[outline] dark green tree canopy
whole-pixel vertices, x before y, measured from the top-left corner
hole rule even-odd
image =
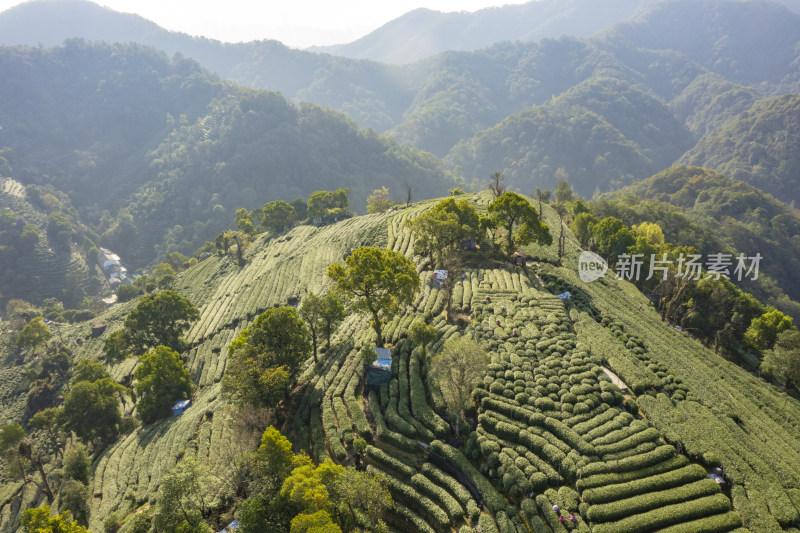
[[[83,359],[73,368],[71,380],[73,384],[84,381],[92,382],[111,377],[110,375],[103,365],[104,364],[88,359]]]
[[[274,408],[285,398],[296,372],[311,353],[311,345],[308,339],[308,331],[293,307],[281,307],[268,310],[260,315],[251,327],[242,331],[229,348],[228,368],[223,379],[223,389],[233,396],[237,403],[258,407]]]
[[[421,282],[414,263],[401,254],[392,250],[367,247],[363,247],[354,251],[345,261],[345,267],[337,263],[328,266],[328,276],[335,282],[335,290],[351,302],[353,309],[371,314],[372,325],[377,335],[377,346],[383,346],[382,321],[387,320],[396,314],[401,305],[409,305]]]
[[[334,191],[315,191],[309,196],[307,206],[307,216],[312,219],[329,217],[345,216],[350,214],[349,209],[349,189],[338,189]]]
[[[455,248],[462,240],[477,237],[480,231],[479,217],[472,205],[468,200],[457,201],[453,198],[448,198],[438,203],[431,209],[426,211],[407,223],[415,235],[415,252],[428,255],[435,259],[440,266],[444,261],[445,256]]]
[[[772,349],[766,352],[764,358],[762,365],[763,370],[769,375],[782,378],[784,382],[784,389],[787,389],[793,385],[797,386],[800,382],[800,332],[796,329],[788,329],[779,333]]]
[[[183,350],[184,343],[180,336],[190,327],[191,322],[199,318],[199,311],[189,300],[172,290],[166,290],[158,293],[145,295],[125,320],[123,333],[116,332],[107,337],[104,348],[108,357],[112,360],[118,360],[122,354],[142,355],[149,349],[159,346],[165,346],[177,351]]]
[[[506,229],[506,251],[510,254],[514,252],[518,246],[534,242],[545,245],[552,244],[552,238],[548,226],[540,221],[539,215],[534,207],[522,196],[513,192],[506,192],[500,196],[487,207],[489,215],[497,225]]]
[[[304,221],[307,217],[307,212],[308,206],[306,201],[302,198],[298,198],[289,203],[294,209],[296,218],[299,221]]]
[[[294,374],[310,354],[310,346],[306,327],[299,318],[295,309],[287,306],[270,309],[259,315],[251,327],[240,335],[231,346],[232,350],[238,349],[240,341],[244,341],[254,352],[264,357],[270,366],[285,366]]]
[[[34,317],[21,331],[17,339],[17,344],[22,348],[29,347],[34,350],[39,346],[46,344],[51,337],[51,333],[44,321],[43,317]]]
[[[145,424],[171,414],[171,407],[178,401],[191,397],[193,387],[190,375],[178,353],[166,346],[159,346],[154,350],[144,355],[140,360],[139,364],[134,372],[135,388],[139,400],[136,407],[138,415]]]
[[[618,219],[611,217],[607,217],[592,225],[591,232],[598,249],[599,254],[611,263],[615,262],[617,257],[627,252],[629,248],[635,244],[636,240],[634,233],[626,227],[624,223]]]
[[[119,432],[119,424],[122,420],[122,413],[120,408],[118,395],[128,390],[110,378],[104,378],[94,382],[82,381],[75,383],[69,392],[64,398],[63,417],[66,428],[72,431],[83,441],[88,444],[100,439],[106,442],[114,441]]]
[[[757,350],[768,350],[774,345],[780,333],[787,330],[794,329],[793,319],[778,310],[770,309],[759,317],[753,319],[744,336],[746,342],[752,347]]]
[[[261,225],[268,231],[272,233],[280,233],[292,227],[297,215],[293,206],[283,200],[279,200],[266,203],[263,208],[262,213]]]

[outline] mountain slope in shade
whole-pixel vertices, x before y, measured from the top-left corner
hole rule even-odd
[[[680,158],[679,164],[709,167],[746,182],[772,194],[786,203],[800,202],[800,101],[800,93],[762,99],[700,140],[697,145]]]
[[[602,198],[619,198],[631,214],[621,217],[629,224],[638,224],[644,220],[659,221],[652,213],[657,212],[644,204],[665,203],[674,206],[705,229],[710,237],[708,241],[691,236],[687,239],[680,237],[680,233],[690,234],[686,227],[672,227],[663,223],[666,240],[675,244],[696,246],[702,253],[716,253],[725,249],[736,250],[750,254],[760,253],[764,259],[760,270],[771,279],[761,279],[752,292],[762,301],[796,317],[800,316],[800,279],[796,274],[800,268],[800,217],[797,212],[771,195],[749,184],[730,178],[710,169],[675,166],[666,169],[651,177],[609,194]],[[630,218],[637,211],[642,218]],[[783,293],[795,300],[791,302]]]
[[[400,145],[370,130],[363,130],[343,114],[311,104],[294,105],[279,93],[245,89],[220,80],[188,58],[170,58],[150,48],[129,44],[89,43],[73,39],[56,48],[0,48],[0,171],[24,184],[49,185],[69,194],[89,225],[105,235],[103,244],[114,248],[130,266],[139,267],[174,249],[189,254],[233,224],[233,212],[242,206],[252,210],[270,200],[303,198],[317,190],[350,188],[353,211],[365,211],[366,197],[375,189],[387,185],[395,198],[404,197],[404,184],[412,185],[415,198],[443,195],[452,185],[440,162],[429,155]]]
[[[21,5],[0,14],[0,42],[51,43],[73,35],[102,40],[118,34],[120,40],[133,40],[165,50],[170,56],[177,51],[226,78],[247,86],[280,91],[295,100],[311,101],[346,113],[363,127],[391,133],[400,141],[442,156],[457,142],[530,106],[543,104],[599,70],[614,69],[614,76],[637,80],[668,102],[677,98],[692,100],[673,108],[697,137],[743,108],[738,97],[749,98],[746,94],[728,93],[725,98],[708,101],[727,91],[718,84],[699,84],[682,94],[695,78],[713,71],[733,84],[754,86],[761,94],[792,90],[800,81],[793,48],[798,40],[800,15],[770,2],[677,1],[651,6],[651,10],[586,41],[579,45],[565,46],[569,38],[531,42],[502,43],[476,52],[447,52],[413,64],[398,66],[290,49],[275,41],[228,44],[163,30],[139,17],[117,13],[88,2],[73,0],[56,2],[46,0]],[[548,2],[536,2],[482,11],[495,18],[514,9],[544,9]],[[491,35],[493,26],[485,20],[470,27],[480,35]],[[502,39],[511,38],[511,23],[504,25]],[[404,46],[423,41],[422,37],[406,38]],[[574,58],[574,48],[592,49]],[[568,10],[583,4],[577,1],[559,9]],[[415,12],[408,16],[423,17],[431,13]]]
[[[749,108],[759,97],[755,89],[731,83],[720,76],[715,74],[708,73],[697,77],[675,98],[669,104],[670,108],[676,116],[683,120],[691,132],[698,138],[712,131],[741,112]]]
[[[621,59],[635,58],[638,49],[674,51],[733,82],[758,88],[763,92],[779,93],[798,91],[799,87],[797,52],[800,47],[800,15],[776,3],[756,1],[746,2],[723,0],[676,0],[657,4],[631,20],[614,26],[597,37],[597,44],[603,47],[603,43]]]
[[[693,144],[691,134],[658,98],[634,84],[613,77],[594,76],[569,89],[546,104],[513,114],[494,127],[478,132],[475,136],[459,143],[445,156],[445,162],[453,168],[459,168],[467,180],[484,181],[493,171],[501,171],[508,177],[508,186],[529,193],[536,187],[552,189],[563,175],[555,174],[560,168],[566,171],[569,181],[580,195],[590,196],[597,190],[606,191],[651,175],[678,157]]]

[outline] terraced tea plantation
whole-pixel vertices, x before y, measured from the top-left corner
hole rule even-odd
[[[446,294],[432,283],[429,263],[413,256],[413,236],[403,224],[434,203],[426,202],[387,213],[355,218],[322,228],[300,226],[279,239],[257,241],[248,251],[246,266],[240,270],[230,258],[213,257],[178,277],[178,289],[198,306],[202,314],[187,336],[192,348],[184,356],[199,390],[194,404],[185,414],[133,432],[104,452],[94,465],[91,530],[101,530],[102,518],[110,512],[148,504],[163,474],[183,456],[196,456],[222,475],[231,470],[238,454],[254,447],[259,433],[248,428],[220,392],[229,342],[263,310],[327,290],[326,267],[360,245],[388,246],[415,260],[424,283],[413,304],[385,325],[384,336],[392,351],[391,380],[378,386],[365,388],[366,370],[356,354],[376,338],[366,317],[349,315],[315,368],[310,361],[293,396],[282,432],[318,462],[330,457],[339,464],[362,463],[385,476],[395,503],[386,520],[394,530],[420,532],[471,531],[512,533],[521,532],[671,533],[796,531],[800,514],[800,404],[663,323],[634,286],[608,278],[584,285],[575,274],[577,244],[570,235],[563,267],[553,266],[554,248],[530,247],[528,267],[466,256],[464,269],[453,273],[451,309],[460,326],[445,321]],[[461,423],[465,446],[458,447],[440,390],[434,386],[428,360],[452,335],[472,334],[492,357],[467,416],[473,425]],[[90,338],[86,325],[63,329],[82,357],[98,357],[104,337]],[[406,336],[410,323],[425,318],[436,327],[439,339],[427,347],[427,355]],[[206,487],[212,505],[223,508],[234,501],[227,484]],[[115,330],[135,302],[115,306],[107,314],[108,332]],[[7,484],[0,495],[0,518],[6,528],[20,510],[1,499],[12,490]],[[133,360],[112,369],[117,379],[131,375]],[[364,458],[355,457],[354,440],[360,437],[368,441]],[[706,476],[720,467],[724,486]],[[558,217],[546,206],[545,220],[556,225]],[[472,197],[479,209],[486,209],[486,196]],[[36,501],[38,495],[26,488],[25,502]],[[566,301],[555,295],[566,291],[574,295]]]

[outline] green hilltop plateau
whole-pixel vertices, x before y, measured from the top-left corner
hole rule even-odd
[[[565,532],[792,532],[800,521],[800,402],[666,322],[644,294],[609,270],[604,278],[585,284],[578,276],[579,243],[568,227],[562,229],[555,206],[544,203],[542,217],[553,237],[551,245],[524,245],[527,264],[514,264],[491,252],[494,234],[482,232],[477,251],[460,250],[446,282],[435,284],[432,260],[415,253],[415,235],[405,223],[435,206],[433,199],[321,226],[299,225],[285,233],[256,235],[240,261],[228,255],[215,254],[178,274],[171,287],[200,311],[185,333],[181,356],[194,387],[193,402],[184,413],[147,424],[132,422],[105,446],[91,445],[84,514],[90,531],[109,531],[109,515],[124,525],[120,531],[140,531],[145,517],[158,513],[171,468],[196,462],[208,471],[192,497],[202,499],[205,520],[217,531],[246,512],[242,501],[254,487],[241,481],[243,455],[255,451],[267,425],[274,425],[291,442],[293,452],[308,454],[316,464],[356,465],[382,475],[393,499],[381,518],[393,531]],[[375,346],[375,333],[366,315],[351,312],[334,333],[330,348],[303,363],[289,396],[274,412],[238,407],[223,390],[223,378],[230,367],[229,346],[262,313],[330,290],[327,268],[363,246],[393,249],[414,262],[422,282],[412,301],[383,326],[383,337],[392,354],[389,380],[369,387],[361,348]],[[449,340],[461,334],[472,335],[490,357],[461,424],[461,446],[457,447],[443,394],[430,363]],[[111,364],[104,354],[104,344],[146,296],[114,305],[88,323],[51,323],[52,336],[73,365],[83,360],[101,361],[113,380],[130,387],[138,361],[133,356]],[[19,532],[23,509],[48,503],[40,486],[42,474],[48,477],[55,496],[50,507],[63,509],[68,492],[56,482],[65,477],[64,456],[55,452],[25,483],[6,477],[0,485],[0,532]],[[42,376],[48,358],[32,349],[17,349],[3,333],[0,384],[0,420],[27,420],[30,385]],[[408,329],[418,319],[435,327],[435,340],[426,346],[414,343]],[[484,215],[493,197],[485,192],[458,196]],[[66,378],[53,378],[54,407],[70,392]],[[135,413],[131,395],[120,394],[124,420]],[[42,443],[48,431],[45,427],[30,433]],[[102,334],[92,335],[92,323],[105,323]],[[563,233],[564,256],[559,260],[559,232]],[[77,446],[71,436],[66,450]]]

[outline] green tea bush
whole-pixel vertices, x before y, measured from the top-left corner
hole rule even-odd
[[[603,504],[591,504],[586,517],[593,522],[606,522],[611,521],[667,505],[680,503],[719,493],[719,487],[713,479],[703,479],[683,485],[663,490],[641,494]]]
[[[442,508],[448,515],[451,521],[455,521],[465,515],[464,509],[455,498],[451,495],[443,488],[439,486],[422,474],[415,474],[411,479],[411,485],[427,496]]]
[[[614,443],[603,445],[595,445],[595,449],[597,454],[604,456],[608,454],[619,452],[632,448],[646,442],[654,441],[660,439],[660,433],[654,428],[648,428],[643,431],[636,433]]]
[[[659,530],[659,533],[719,533],[728,532],[740,527],[742,524],[742,518],[737,512],[731,511],[729,512],[705,517],[664,528]],[[732,533],[739,533],[738,529]],[[741,530],[743,532],[748,530]]]
[[[494,519],[491,515],[485,514],[481,514],[478,521],[478,526],[480,529],[481,533],[500,533],[495,523]]]
[[[673,449],[673,454],[669,457],[649,466],[624,472],[604,472],[593,475],[587,474],[584,471],[584,476],[575,483],[579,491],[583,491],[592,488],[625,483],[674,470],[688,465],[688,459],[682,455],[675,455]]]
[[[589,476],[597,474],[630,472],[642,469],[646,467],[654,465],[675,455],[675,449],[671,446],[665,444],[646,454],[640,454],[610,463],[601,462],[588,464],[584,469],[584,475]]]
[[[402,529],[406,529],[410,526],[413,531],[421,533],[436,533],[436,531],[421,517],[401,503],[396,503],[392,510],[395,513],[403,519],[404,523]]]
[[[663,506],[649,511],[624,518],[614,522],[607,522],[593,525],[592,533],[644,533],[680,523],[694,520],[702,517],[730,511],[730,500],[723,494],[712,495],[686,502]]]
[[[385,452],[381,449],[371,445],[366,446],[366,455],[372,460],[384,467],[404,476],[409,478],[415,474],[415,469],[411,466],[405,463],[391,455]]]
[[[378,403],[375,391],[371,391],[369,399],[369,407],[376,425],[376,431],[378,439],[393,445],[406,451],[413,452],[417,451],[418,447],[417,442],[399,433],[393,431],[388,428],[382,415]]]
[[[505,500],[488,480],[468,461],[464,455],[454,448],[440,441],[433,440],[430,444],[432,451],[442,456],[459,469],[474,483],[478,490],[482,495],[488,508],[493,511],[505,508]]]
[[[400,500],[406,505],[420,511],[433,525],[435,529],[440,530],[447,528],[450,524],[450,520],[444,510],[426,496],[420,494],[415,488],[391,475],[381,472],[382,476],[387,482],[388,487],[392,495]],[[368,468],[368,472],[373,472],[377,471],[370,466]]]

